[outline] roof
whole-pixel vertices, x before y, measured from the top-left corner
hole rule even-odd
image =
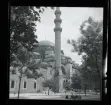
[[[50,62],[55,61],[55,57],[48,57],[43,60],[46,62]]]
[[[32,52],[36,55],[41,55],[37,52]]]
[[[50,47],[47,47],[46,50],[54,50]]]
[[[49,65],[45,62],[42,62],[41,65]]]
[[[46,54],[46,58],[53,58],[51,57],[55,58],[55,54],[48,54],[47,56]]]
[[[44,40],[39,42],[39,46],[54,46],[56,45],[52,42],[47,40]]]

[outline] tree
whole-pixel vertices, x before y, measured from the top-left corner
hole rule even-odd
[[[78,52],[79,55],[82,55],[82,67],[83,69],[81,69],[82,72],[87,72],[83,74],[89,74],[90,76],[87,77],[90,77],[91,75],[91,78],[90,80],[93,81],[96,87],[96,84],[94,82],[94,81],[98,81],[98,83],[102,81],[101,77],[102,73],[102,43],[103,27],[103,22],[101,21],[97,21],[93,20],[90,16],[89,19],[83,22],[81,26],[80,27],[81,36],[80,37],[78,40],[79,41],[72,40],[68,40],[68,43],[72,45],[73,46],[73,50],[74,52]],[[84,69],[84,71],[82,70]],[[87,68],[88,67],[90,68]]]
[[[33,78],[36,79],[42,76],[43,76],[40,72],[40,70],[39,70],[41,66],[41,61],[36,62],[38,61],[36,61],[37,59],[32,58],[34,59],[30,58],[32,59],[31,62],[28,63],[27,66],[28,69],[26,70],[25,75],[26,76],[29,78]],[[33,56],[34,56],[34,55],[33,54]]]
[[[77,74],[73,74],[72,79],[71,77],[72,81],[71,87],[74,89],[81,89],[81,79]]]
[[[10,10],[11,13],[10,18],[10,62],[12,62],[14,58],[13,54],[15,54],[16,55],[18,47],[18,43],[21,43],[24,47],[28,49],[28,51],[31,51],[33,48],[38,46],[37,35],[35,35],[36,27],[35,29],[36,25],[37,20],[38,21],[40,22],[41,18],[40,17],[40,13],[43,13],[44,12],[44,8],[35,6],[11,6],[10,8],[11,12]],[[50,8],[54,9],[53,7]]]
[[[38,43],[36,39],[38,37],[34,34],[35,30],[35,24],[34,22],[38,20],[36,19],[40,20],[40,16],[39,18],[38,14],[39,16],[38,12],[35,11],[33,6],[11,6],[10,24],[10,52],[11,62],[13,59],[12,54],[16,54],[17,53],[18,43],[21,43],[24,47],[28,47],[26,48],[31,50],[31,49],[33,46],[35,42],[37,44]]]
[[[24,68],[26,65],[29,59],[29,56],[27,51],[19,42],[18,50],[17,51],[17,55],[15,55],[15,60],[14,58],[15,62],[11,62],[13,66],[18,67],[19,66],[20,67],[19,70],[18,70],[20,75],[19,76],[19,86],[18,93],[18,97],[19,99],[20,87],[21,83],[21,79],[25,70],[24,69]]]
[[[15,71],[13,74],[19,73],[19,82],[18,95],[18,99],[19,97],[21,82],[21,80],[23,76],[27,76],[28,78],[32,78],[36,79],[40,77],[41,76],[43,75],[39,73],[38,70],[36,70],[39,66],[38,67],[39,63],[38,61],[38,63],[32,62],[32,60],[31,59],[33,58],[31,57],[32,55],[30,56],[31,53],[28,52],[27,49],[20,44],[19,45],[17,52],[17,55],[16,55],[14,60],[11,65],[14,67],[18,67],[19,69],[17,72],[15,68],[14,72]],[[30,61],[31,60],[31,63]]]
[[[77,70],[81,69],[80,68],[79,64],[74,61],[72,63],[73,68]]]
[[[43,81],[43,86],[46,87],[48,87],[48,94],[49,96],[49,92],[50,88],[53,92],[56,92],[56,80],[52,79],[48,80],[47,79],[44,83]]]
[[[44,8],[42,8],[35,6],[11,6],[10,8],[11,12],[10,19],[10,66],[19,67],[20,80],[19,82],[18,99],[19,97],[20,88],[21,80],[22,76],[26,76],[31,78],[35,78],[35,79],[42,75],[38,73],[37,68],[38,70],[38,66],[37,63],[36,63],[33,58],[34,63],[29,62],[31,57],[30,56],[32,52],[33,49],[38,46],[37,35],[35,35],[36,28],[36,22],[39,21],[40,23],[40,13],[42,13],[44,12]],[[14,70],[13,70],[10,72],[14,74],[17,72]],[[29,53],[30,51],[30,55]]]
[[[87,84],[88,83],[84,83],[84,91],[86,97]]]
[[[64,81],[63,84],[63,86],[66,91],[71,90],[71,86],[70,82],[66,81]]]
[[[94,73],[91,68],[88,67],[83,64],[85,63],[82,63],[81,68],[80,70],[79,68],[80,74],[81,72],[82,81],[82,87],[85,87],[83,85],[85,85],[83,84],[87,82],[87,86],[89,89],[93,89],[93,87],[95,83],[93,79],[95,78],[99,78],[94,74],[98,74],[96,73]],[[97,81],[98,81],[98,80],[97,79]]]

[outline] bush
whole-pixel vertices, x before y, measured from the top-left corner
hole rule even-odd
[[[79,95],[74,95],[76,96],[72,95],[71,94],[71,99],[76,100],[81,100],[83,98]]]
[[[37,93],[40,93],[42,91],[38,90],[37,89]]]

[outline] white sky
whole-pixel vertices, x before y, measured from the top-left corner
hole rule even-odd
[[[71,57],[76,63],[81,64],[81,55],[80,57],[77,53],[71,52],[72,46],[68,44],[67,45],[67,40],[69,39],[73,39],[77,40],[77,39],[80,35],[80,33],[79,28],[83,21],[88,19],[89,16],[93,17],[96,20],[103,20],[103,8],[87,8],[71,7],[60,7],[60,9],[62,13],[60,17],[61,17],[62,21],[61,25],[62,29],[61,36],[61,49],[63,50],[65,55]],[[43,14],[41,14],[41,23],[37,23],[37,29],[36,33],[38,37],[38,41],[44,40],[48,40],[54,42],[55,44],[55,35],[54,31],[55,23],[54,25],[55,13],[54,15],[55,10],[51,10],[50,8],[47,8]]]

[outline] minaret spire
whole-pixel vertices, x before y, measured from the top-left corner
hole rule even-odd
[[[58,73],[59,71],[58,84],[58,91],[60,92],[62,88],[61,78],[62,74],[61,69],[61,32],[62,30],[61,25],[60,27],[62,21],[60,17],[61,14],[60,7],[56,7],[55,15],[56,17],[54,20],[55,26],[54,30],[55,34],[55,53],[56,65],[56,69]]]

